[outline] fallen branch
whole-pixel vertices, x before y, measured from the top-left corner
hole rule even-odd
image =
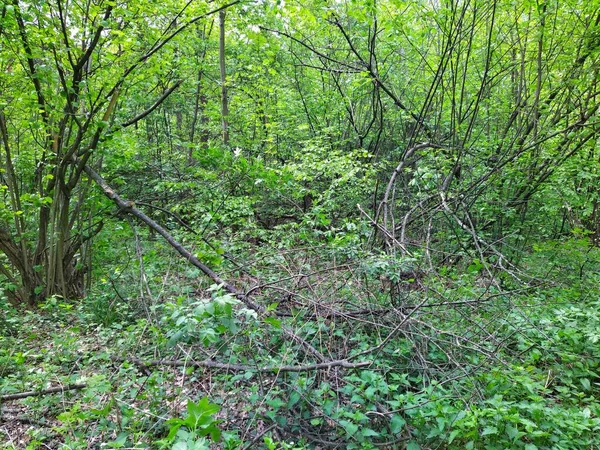
[[[400,322],[396,326],[379,345],[375,346],[351,356],[347,359],[354,359],[358,357],[374,353],[378,354],[391,340],[392,338],[396,336],[401,329],[409,320],[422,306],[426,304],[428,298],[426,296],[425,299],[415,306],[413,308],[409,313],[405,315]]]
[[[22,424],[28,425],[32,425],[43,428],[49,428],[53,426],[53,424],[44,422],[27,417],[23,416],[11,417],[0,416],[0,423],[18,422]]]
[[[381,231],[385,236],[387,238],[398,246],[402,250],[405,255],[413,256],[411,252],[402,244],[404,243],[399,242],[385,226],[381,225],[372,218],[362,208],[360,204],[357,204],[357,207],[362,214],[371,222],[371,224]]]
[[[329,369],[334,367],[351,368],[358,368],[367,366],[373,363],[369,361],[356,363],[352,363],[347,360],[335,360],[313,364],[297,366],[266,366],[260,367],[248,365],[221,363],[216,361],[210,360],[197,361],[193,360],[152,360],[146,361],[134,357],[126,358],[113,356],[111,360],[121,362],[129,362],[147,371],[149,367],[155,366],[159,366],[208,368],[231,371],[248,371],[264,373],[297,372],[302,372]]]
[[[319,311],[310,315],[302,317],[302,320],[314,320],[321,319],[334,320],[338,318],[347,319],[356,319],[362,316],[370,315],[383,316],[395,311],[391,308],[385,309],[367,309],[344,311],[335,309],[328,307],[323,307],[328,309],[330,311],[324,312]],[[293,314],[284,312],[277,312],[277,317],[297,317]]]
[[[106,196],[116,204],[121,210],[134,216],[159,234],[181,255],[193,265],[199,269],[206,275],[228,292],[232,294],[249,308],[262,315],[269,315],[265,307],[255,302],[233,285],[224,280],[215,272],[203,263],[180,243],[164,228],[136,207],[135,203],[121,198],[106,182],[98,173],[89,166],[85,164],[84,169],[87,175],[99,185]],[[315,357],[323,363],[327,360],[321,353],[308,342],[296,334],[288,328],[282,326],[282,330],[286,336],[301,346]]]
[[[83,389],[88,386],[85,384],[72,384],[65,386],[61,386],[38,391],[32,391],[24,392],[13,394],[9,394],[0,396],[0,402],[10,401],[29,397],[36,396],[41,396],[56,393],[61,393],[65,391]]]

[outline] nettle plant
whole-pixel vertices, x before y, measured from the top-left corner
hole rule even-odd
[[[236,334],[240,329],[243,322],[255,322],[258,317],[255,311],[239,307],[241,302],[229,294],[223,293],[220,286],[214,285],[208,290],[213,293],[211,299],[203,299],[190,303],[185,303],[184,297],[178,297],[176,303],[169,303],[165,305],[166,313],[162,320],[162,325],[165,327],[168,339],[167,346],[172,347],[179,343],[195,343],[200,342],[207,346],[218,343],[224,336]]]
[[[209,402],[208,398],[204,397],[196,403],[188,399],[187,408],[187,414],[182,418],[169,419],[166,423],[170,428],[168,436],[164,439],[156,443],[164,447],[174,450],[209,450],[210,444],[207,437],[210,437],[212,441],[216,442],[221,439],[221,431],[217,426],[220,421],[214,417],[219,410],[219,406]]]

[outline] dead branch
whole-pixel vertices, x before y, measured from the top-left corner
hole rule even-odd
[[[262,315],[269,315],[265,307],[255,302],[236,287],[230,283],[224,280],[213,270],[203,263],[172,236],[168,231],[137,208],[134,202],[123,199],[116,193],[96,171],[86,164],[84,167],[86,174],[102,189],[104,194],[118,206],[123,211],[134,216],[159,234],[181,255],[190,263],[199,269],[206,275],[225,290],[233,295],[251,309]],[[282,326],[283,333],[310,353],[322,363],[326,362],[326,358],[315,348],[308,342],[286,327]]]
[[[69,385],[56,387],[38,391],[32,391],[24,392],[13,394],[9,394],[0,396],[0,402],[10,401],[35,396],[41,396],[56,393],[61,393],[65,391],[83,389],[88,386],[85,384],[71,384]]]
[[[391,339],[397,335],[401,331],[402,327],[411,319],[411,317],[427,302],[428,298],[427,295],[418,305],[414,306],[412,310],[407,314],[402,317],[402,319],[396,326],[388,335],[386,338],[381,341],[378,345],[358,353],[349,357],[348,359],[354,359],[358,357],[374,353],[377,354],[389,343]]]
[[[393,234],[395,227],[394,219],[392,211],[392,192],[395,186],[397,177],[401,174],[404,169],[407,162],[418,150],[422,150],[428,148],[440,148],[440,146],[436,144],[428,142],[425,142],[414,146],[406,151],[400,162],[392,173],[384,194],[384,198],[379,207],[375,219],[376,223],[381,212],[383,216],[383,227],[387,230],[384,237],[386,242],[390,248],[394,248],[390,243],[388,235]],[[404,250],[403,246],[400,247]]]
[[[413,256],[404,245],[396,239],[393,235],[385,226],[386,225],[381,225],[372,218],[362,208],[360,204],[357,204],[357,207],[360,211],[370,222],[374,226],[378,229],[383,233],[385,237],[387,242],[391,241],[398,246],[402,250],[405,255]]]
[[[347,359],[329,361],[313,364],[297,366],[290,365],[280,366],[266,366],[260,367],[249,365],[222,363],[211,360],[204,360],[200,361],[192,360],[154,360],[144,361],[138,358],[132,357],[126,358],[114,356],[110,358],[114,361],[121,362],[129,362],[147,371],[149,367],[156,366],[186,367],[207,368],[237,372],[242,371],[248,371],[264,373],[297,372],[303,372],[319,370],[326,370],[334,367],[351,368],[361,368],[373,363],[368,361],[356,363],[350,363]]]

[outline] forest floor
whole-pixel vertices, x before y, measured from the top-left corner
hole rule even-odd
[[[369,281],[366,274],[336,266],[336,273],[314,269],[315,276],[290,277],[289,286],[258,298],[278,315],[261,316],[216,287],[177,289],[188,294],[173,296],[146,308],[147,317],[115,295],[75,303],[52,297],[37,310],[18,310],[4,302],[0,339],[0,449],[56,449],[139,448],[175,449],[228,448],[527,448],[596,448],[600,443],[600,295],[595,261],[583,276],[571,266],[557,266],[564,281],[501,291],[473,274],[444,279],[400,280],[397,285],[408,291],[384,292],[376,272]],[[310,369],[311,358],[284,335],[283,326],[311,342],[329,361],[364,352],[365,367]],[[443,292],[446,303],[427,297],[427,289]],[[34,391],[37,395],[12,400],[15,394]],[[428,306],[408,310],[426,299]],[[360,290],[370,291],[368,296],[357,295]]]

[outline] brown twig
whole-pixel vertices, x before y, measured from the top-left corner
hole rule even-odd
[[[70,384],[72,385],[61,386],[38,391],[30,391],[13,394],[9,394],[0,396],[0,402],[10,401],[29,397],[36,396],[41,396],[56,393],[61,393],[65,391],[83,389],[88,386],[85,384]]]

